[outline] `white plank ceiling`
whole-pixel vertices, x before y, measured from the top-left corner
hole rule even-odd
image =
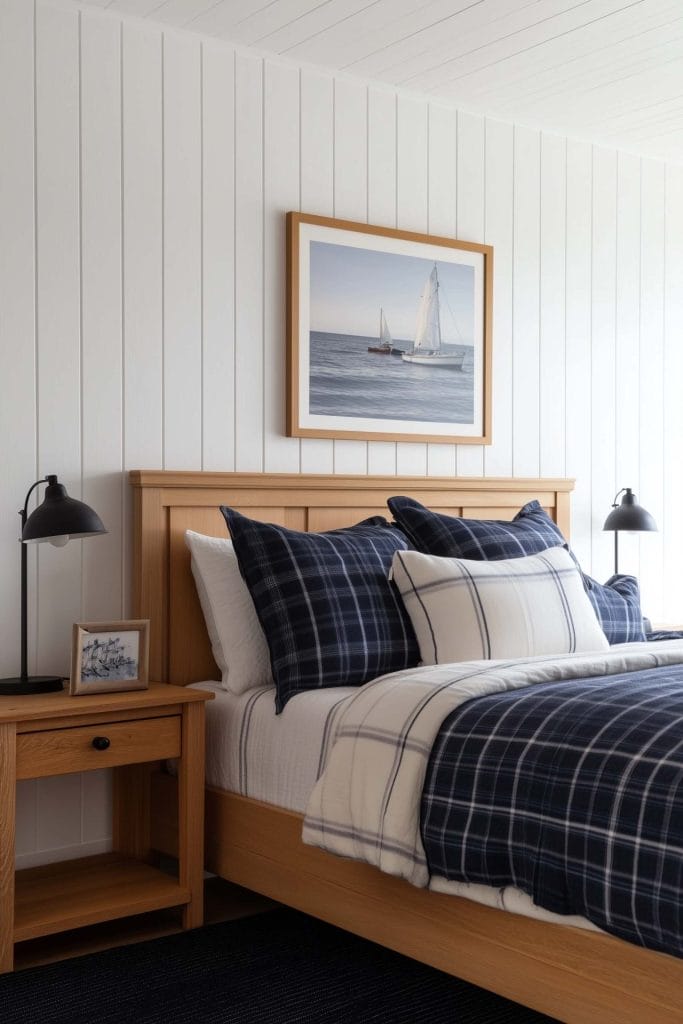
[[[135,15],[253,47],[259,50],[438,97],[463,109],[539,127],[668,160],[683,163],[683,0],[217,0],[80,0],[87,5]]]

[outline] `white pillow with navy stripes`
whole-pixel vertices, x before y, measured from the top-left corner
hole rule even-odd
[[[469,560],[428,555],[412,551],[396,551],[391,572],[417,635],[423,665],[484,659],[501,659],[604,650],[609,646],[583,585],[581,574],[569,553],[563,547],[555,547],[534,555],[497,561]]]

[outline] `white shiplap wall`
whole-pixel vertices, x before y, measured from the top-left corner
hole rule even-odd
[[[0,675],[17,671],[18,567],[16,511],[31,480],[51,470],[102,514],[110,534],[57,551],[44,546],[31,553],[31,668],[67,672],[71,622],[126,615],[130,580],[129,498],[123,472],[133,467],[320,472],[577,476],[572,535],[581,561],[599,577],[610,575],[612,543],[599,530],[617,486],[632,485],[661,525],[658,535],[624,540],[624,567],[641,573],[647,610],[654,618],[683,616],[680,452],[683,441],[683,170],[467,113],[405,93],[238,50],[218,41],[39,0],[35,14],[27,0],[0,0],[0,428],[3,487],[0,496]],[[296,209],[485,241],[495,246],[494,377],[494,445],[487,447],[289,439],[284,436],[284,210]],[[18,853],[22,864],[105,847],[110,803],[105,777],[68,776],[21,785]]]

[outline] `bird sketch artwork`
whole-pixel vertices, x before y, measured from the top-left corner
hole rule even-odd
[[[139,634],[136,630],[127,632],[106,632],[90,635],[83,645],[81,653],[81,680],[85,682],[105,680],[136,680],[139,672]]]

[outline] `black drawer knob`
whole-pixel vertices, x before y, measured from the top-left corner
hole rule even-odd
[[[93,748],[99,751],[104,751],[110,747],[110,738],[103,736],[97,736],[93,738],[92,743]]]

